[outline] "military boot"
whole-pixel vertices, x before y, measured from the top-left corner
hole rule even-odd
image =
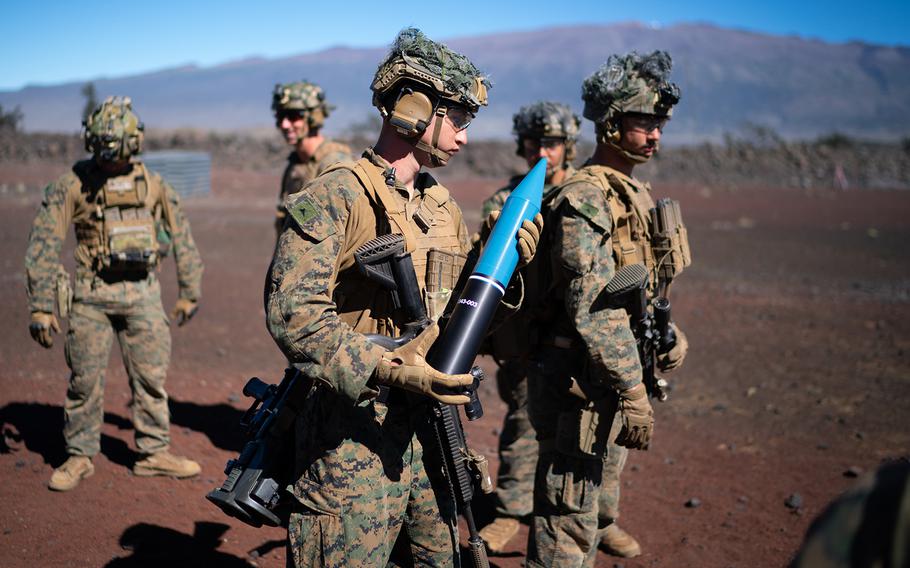
[[[134,475],[146,477],[155,476],[168,476],[178,478],[186,478],[195,476],[199,474],[201,470],[200,465],[196,462],[187,458],[174,455],[167,451],[164,451],[148,455],[134,464],[133,469]]]
[[[509,542],[517,533],[519,529],[519,522],[517,519],[508,517],[498,517],[491,523],[480,530],[479,534],[485,543],[490,553],[495,554],[499,554],[503,552]]]
[[[629,558],[636,557],[641,554],[641,548],[637,540],[614,523],[607,526],[603,533],[599,548],[608,554],[620,557]]]
[[[68,491],[73,489],[79,484],[82,479],[89,477],[94,474],[94,467],[89,456],[74,456],[69,457],[62,465],[55,469],[48,483],[48,488],[55,491]]]

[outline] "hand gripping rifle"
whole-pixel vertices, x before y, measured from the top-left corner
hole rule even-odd
[[[448,374],[461,374],[471,372],[473,363],[490,324],[518,264],[517,233],[524,221],[533,219],[540,209],[547,161],[542,158],[510,194],[458,299],[444,328],[427,355],[427,362],[438,371]],[[433,410],[435,434],[442,454],[444,474],[459,511],[465,519],[469,532],[468,543],[475,566],[485,568],[489,566],[485,548],[474,521],[471,506],[475,483],[479,482],[485,493],[493,489],[486,467],[486,459],[468,449],[456,406],[434,403]],[[399,298],[400,305],[420,307],[408,319],[419,318],[423,308],[412,270],[388,270],[390,274],[405,272],[395,288],[399,295],[417,292],[417,297],[410,300]],[[469,421],[482,416],[482,408],[476,396],[476,379],[470,393],[472,401],[464,407]]]
[[[676,336],[671,325],[671,305],[668,296],[673,279],[681,273],[692,261],[686,226],[683,221],[679,202],[668,197],[657,200],[656,207],[650,210],[652,234],[652,251],[656,260],[655,276],[657,284],[652,304],[655,328],[657,332],[656,345],[652,347],[651,364],[653,368],[655,356],[669,352],[676,344]],[[659,379],[654,383],[655,387],[651,394],[663,402],[667,399],[669,386],[665,379]]]
[[[676,341],[675,335],[670,325],[670,301],[663,297],[657,297],[651,304],[652,311],[648,309],[648,272],[644,264],[632,264],[619,268],[601,294],[598,303],[605,301],[607,306],[614,309],[625,308],[630,315],[630,326],[636,341],[643,372],[642,380],[650,396],[662,401],[668,400],[669,383],[663,378],[657,378],[655,370],[657,352],[663,353],[673,348]]]
[[[286,524],[288,508],[284,488],[291,482],[293,457],[288,437],[301,405],[313,388],[313,382],[291,367],[277,387],[252,377],[244,388],[244,394],[255,399],[241,421],[247,440],[239,457],[228,461],[225,471],[227,478],[222,486],[208,494],[207,498],[227,514],[254,526]],[[459,299],[445,328],[427,356],[428,363],[443,373],[458,374],[469,372],[493,314],[517,265],[516,234],[523,221],[532,219],[540,209],[546,164],[542,158],[511,194]],[[486,492],[493,490],[485,458],[468,449],[457,408],[451,405],[435,404],[433,409],[436,437],[441,450],[445,476],[457,505],[469,528],[469,546],[476,567],[487,568],[489,563],[471,511],[475,482]],[[359,265],[374,267],[361,269],[392,292],[394,302],[410,316],[400,338],[370,337],[391,349],[412,339],[428,324],[412,264],[402,245],[400,250],[393,240],[381,242],[378,251],[365,246]],[[475,381],[468,393],[472,400],[465,408],[469,420],[480,418],[483,412],[475,389],[483,375],[475,372]],[[369,259],[371,249],[376,256]]]
[[[469,544],[475,567],[489,567],[484,545],[477,531],[471,508],[475,484],[479,483],[484,492],[493,491],[486,458],[467,447],[465,435],[456,406],[435,402],[431,405],[431,417],[435,440],[441,454],[443,475],[459,511],[465,519],[469,529]],[[394,307],[403,310],[405,322],[402,335],[396,338],[373,334],[366,335],[370,340],[392,351],[415,337],[430,323],[423,304],[410,253],[406,252],[403,237],[397,234],[388,234],[367,242],[355,252],[356,265],[364,275],[390,292]],[[484,375],[477,366],[469,370],[474,377],[474,383],[462,394],[468,394],[471,400],[465,407],[465,413],[470,421],[482,417],[483,409],[476,390]],[[438,353],[438,349],[433,349],[427,359],[433,365],[432,353]]]
[[[255,527],[287,525],[289,499],[284,490],[292,481],[293,461],[292,427],[301,405],[313,388],[313,382],[296,369],[290,367],[279,385],[270,385],[255,377],[249,380],[243,390],[243,394],[255,400],[240,420],[246,442],[239,456],[228,461],[225,470],[227,477],[221,487],[210,492],[206,498],[227,514]],[[412,340],[430,323],[426,315],[410,254],[405,252],[403,237],[392,234],[369,241],[355,252],[356,265],[364,275],[390,292],[395,308],[402,309],[406,319],[401,337],[393,338],[375,334],[366,335],[370,340],[392,350]],[[437,437],[444,454],[448,478],[456,480],[458,491],[454,491],[461,511],[466,503],[469,517],[474,479],[480,479],[483,486],[491,485],[485,457],[474,453],[466,447],[464,434],[455,407],[440,404],[435,408]],[[484,376],[478,367],[472,370],[475,380],[468,393],[472,400],[466,407],[466,415],[473,421],[484,414],[475,389]]]
[[[313,383],[294,368],[288,368],[280,385],[270,385],[255,377],[250,379],[243,389],[243,394],[255,400],[240,421],[246,442],[239,456],[228,461],[225,470],[227,477],[221,487],[210,492],[206,498],[227,514],[255,527],[287,525],[289,501],[284,489],[292,482],[293,460],[292,427],[300,406],[313,387]],[[371,341],[392,350],[412,340],[429,324],[410,254],[406,252],[402,235],[390,234],[369,241],[355,252],[356,265],[364,275],[390,292],[394,307],[404,311],[403,334],[395,338],[374,334],[366,335]],[[437,403],[433,409],[436,440],[442,452],[446,478],[469,527],[475,526],[470,508],[474,483],[478,481],[485,492],[493,491],[485,457],[468,449],[456,407]],[[472,401],[464,408],[469,420],[479,419],[484,412],[476,391],[483,374],[479,368],[471,368],[475,383],[466,392]],[[486,557],[482,541],[474,528],[470,541],[474,558]],[[476,566],[489,566],[485,561]]]
[[[655,271],[656,285],[653,299],[649,300],[649,272],[643,264],[628,265],[619,269],[598,298],[598,303],[613,308],[626,308],[630,316],[630,325],[636,340],[643,371],[643,381],[650,396],[662,401],[668,400],[670,386],[666,379],[655,376],[656,356],[670,351],[676,344],[676,336],[671,325],[671,305],[668,296],[672,279],[692,263],[686,228],[682,220],[679,202],[668,198],[657,200],[656,207],[650,210],[652,235],[651,246],[655,259]]]

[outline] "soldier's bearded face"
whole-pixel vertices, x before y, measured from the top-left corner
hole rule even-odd
[[[620,145],[629,152],[650,158],[658,152],[662,128],[665,121],[661,122],[655,121],[646,122],[634,117],[623,117],[622,139],[621,137]]]
[[[545,158],[547,161],[546,177],[549,178],[561,167],[564,161],[566,152],[566,147],[565,140],[560,138],[545,138],[527,138],[523,139],[523,155],[527,162],[529,168],[533,167],[541,158]]]
[[[276,124],[289,145],[296,145],[306,137],[308,130],[306,118],[301,113],[285,113],[276,117]]]

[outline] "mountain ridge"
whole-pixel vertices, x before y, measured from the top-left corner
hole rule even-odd
[[[580,83],[613,53],[665,49],[674,56],[673,79],[680,84],[684,96],[665,135],[668,143],[717,140],[749,123],[771,128],[787,138],[810,138],[833,132],[873,139],[897,140],[910,134],[910,47],[877,45],[855,41],[832,43],[818,39],[725,28],[699,22],[653,27],[636,21],[605,25],[591,24],[449,38],[444,43],[468,56],[493,79],[489,108],[482,110],[470,133],[479,138],[509,138],[512,114],[519,106],[544,98],[567,102],[580,114]],[[269,105],[273,84],[304,78],[321,83],[336,111],[326,124],[329,135],[347,132],[376,113],[370,105],[369,83],[386,47],[357,48],[339,44],[321,50],[274,58],[253,55],[211,66],[183,65],[140,74],[92,80],[100,98],[113,93],[133,96],[137,112],[150,128],[191,128],[225,130],[260,128],[271,125]],[[27,131],[74,131],[84,101],[79,91],[85,82],[70,82],[58,85],[29,86],[13,91],[0,91],[0,103],[5,109],[20,106],[25,116],[24,126]],[[591,139],[593,130],[587,122],[582,135]]]

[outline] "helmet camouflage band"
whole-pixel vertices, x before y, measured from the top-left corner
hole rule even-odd
[[[530,105],[522,107],[513,117],[513,133],[517,136],[518,155],[523,156],[524,149],[523,144],[524,139],[531,138],[565,138],[567,159],[571,161],[574,157],[575,141],[578,135],[580,126],[580,120],[567,105],[549,101],[540,101]]]
[[[481,106],[487,106],[487,91],[492,84],[467,58],[432,40],[416,28],[406,28],[399,33],[386,58],[379,66],[372,82],[373,103],[384,115],[387,111],[387,103],[399,92],[399,87],[405,84],[417,84],[426,88],[437,97],[463,106],[475,114]]]
[[[322,88],[313,83],[303,80],[303,81],[281,84],[276,84],[273,93],[271,107],[273,112],[276,116],[283,111],[299,111],[307,117],[309,128],[319,128],[323,126],[325,119],[335,107],[325,102],[325,94]]]
[[[666,51],[655,51],[648,55],[643,56],[634,51],[624,56],[611,55],[606,64],[586,79],[582,87],[582,98],[585,104],[583,113],[584,117],[597,123],[602,123],[627,113],[635,113],[656,115],[668,117],[672,115],[672,108],[680,100],[680,92],[676,84],[668,81],[669,75],[672,68],[672,59]]]
[[[121,97],[109,97],[88,116],[83,122],[83,134],[85,149],[101,159],[107,161],[115,161],[124,160],[141,152],[143,137],[144,126],[132,109],[130,97]]]

